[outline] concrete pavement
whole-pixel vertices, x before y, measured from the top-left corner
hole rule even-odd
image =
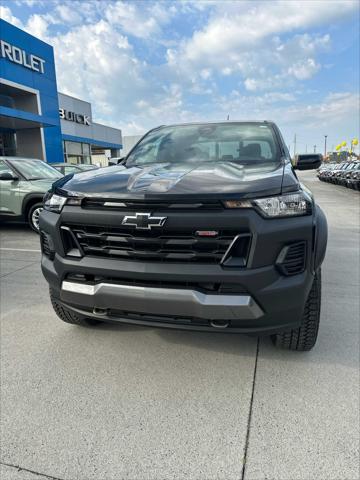
[[[160,330],[147,328],[104,325],[95,329],[83,329],[64,324],[53,313],[48,297],[47,287],[39,269],[38,237],[24,226],[6,225],[0,231],[1,277],[1,401],[2,479],[19,480],[54,478],[62,480],[179,479],[198,479],[355,480],[359,478],[358,456],[359,434],[359,193],[319,182],[312,172],[303,172],[300,177],[313,190],[329,221],[329,247],[323,270],[323,306],[319,342],[310,353],[285,352],[274,349],[269,340],[249,337]]]

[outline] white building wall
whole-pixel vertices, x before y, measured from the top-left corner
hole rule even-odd
[[[123,143],[122,142],[123,147],[121,150],[121,156],[123,156],[127,155],[133,146],[141,139],[143,135],[136,135],[134,136],[124,136],[122,137]]]

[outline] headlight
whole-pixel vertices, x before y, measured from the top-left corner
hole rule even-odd
[[[255,207],[264,216],[268,218],[274,218],[306,215],[311,213],[311,203],[312,205],[311,197],[304,192],[289,194],[271,197],[261,198],[249,201],[250,200],[229,201],[223,202],[227,208],[248,208]]]
[[[293,194],[274,197],[263,198],[255,200],[255,204],[259,207],[262,213],[267,217],[279,217],[296,216],[305,215],[310,212],[308,212],[308,208],[311,204],[302,192],[297,194]]]
[[[45,195],[44,200],[44,209],[47,210],[58,213],[60,213],[62,209],[65,204],[70,205],[77,206],[81,204],[81,198],[70,197],[66,197],[49,192]]]
[[[49,194],[45,199],[44,204],[44,208],[47,210],[54,212],[60,213],[62,209],[66,202],[67,198],[56,194]]]

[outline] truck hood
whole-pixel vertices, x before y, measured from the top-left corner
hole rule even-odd
[[[164,198],[164,196],[193,198],[204,197],[214,198],[241,197],[247,198],[257,196],[276,195],[281,193],[286,168],[283,164],[241,165],[229,162],[207,162],[200,165],[159,163],[143,167],[137,167],[115,166],[64,177],[54,184],[56,190],[64,194],[91,197],[139,199],[151,199]],[[298,183],[296,177],[288,171],[286,184],[288,190],[294,190],[298,188]]]

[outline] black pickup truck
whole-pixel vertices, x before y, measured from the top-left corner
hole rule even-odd
[[[119,165],[68,176],[56,182],[44,199],[44,209],[40,218],[42,254],[42,270],[50,286],[50,296],[55,312],[65,322],[85,326],[103,322],[114,322],[210,332],[223,332],[271,335],[275,345],[292,350],[310,350],[316,342],[320,318],[321,270],[327,243],[327,224],[325,216],[306,187],[299,182],[294,169],[319,168],[321,156],[298,157],[296,165],[292,165],[287,148],[275,124],[265,121],[186,124],[157,127],[147,133]]]

